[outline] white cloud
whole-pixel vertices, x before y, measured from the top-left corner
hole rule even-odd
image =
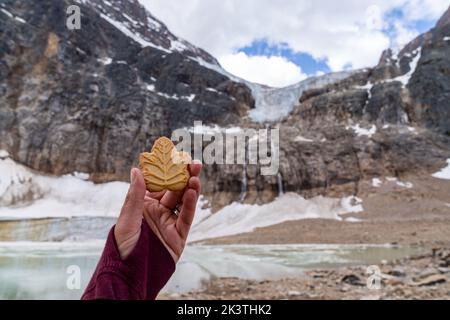
[[[274,87],[281,87],[293,84],[305,79],[307,75],[303,73],[300,67],[283,57],[275,56],[268,57],[264,56],[249,56],[243,52],[233,54],[225,55],[219,58],[219,61],[224,68],[231,73],[244,79],[257,83],[265,84]]]
[[[391,46],[395,48],[396,49],[400,49],[404,47],[410,41],[419,35],[418,31],[411,28],[409,28],[399,21],[394,22],[395,37]]]
[[[383,19],[383,13],[380,7],[376,5],[370,5],[366,10],[365,15],[366,13],[366,26],[368,30],[381,30],[385,27],[385,23]]]
[[[389,37],[383,32],[387,22],[383,20],[385,14],[395,8],[403,11],[405,16],[392,19],[401,19],[404,27],[416,19],[437,19],[450,4],[450,0],[343,0],[339,1],[325,0],[306,1],[290,0],[274,1],[270,0],[140,0],[157,17],[164,21],[174,33],[203,48],[217,57],[229,55],[257,40],[265,39],[274,44],[286,43],[293,51],[309,53],[316,59],[324,59],[333,71],[341,70],[350,64],[353,68],[372,66],[377,63],[382,51],[391,45]],[[398,27],[395,43],[409,41],[414,34],[412,30]]]
[[[450,5],[450,0],[408,0],[404,2],[403,9],[405,13],[408,20],[431,19],[435,19],[439,18]]]

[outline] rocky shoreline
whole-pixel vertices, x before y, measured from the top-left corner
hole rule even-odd
[[[450,299],[450,246],[438,248],[431,248],[424,254],[409,257],[388,262],[383,260],[378,267],[380,271],[380,288],[369,289],[367,285],[368,280],[373,274],[366,274],[368,266],[359,266],[334,269],[320,269],[308,271],[302,277],[286,279],[257,281],[232,278],[218,278],[211,281],[201,290],[178,294],[163,294],[158,299],[217,299],[222,300],[227,299],[250,300],[254,299],[273,300],[312,300],[355,299],[393,300],[402,299]]]
[[[337,268],[309,269],[301,277],[260,281],[231,278],[216,278],[208,283],[200,290],[181,294],[163,295],[163,299],[303,299],[450,299],[450,239],[448,230],[450,225],[448,201],[450,181],[436,179],[425,175],[419,177],[409,177],[405,180],[412,184],[411,188],[400,187],[394,182],[384,182],[381,188],[374,188],[369,182],[361,183],[360,190],[365,212],[350,215],[358,222],[311,219],[287,222],[264,228],[258,228],[253,232],[203,241],[204,244],[213,245],[246,244],[315,244],[319,243],[334,244],[388,244],[401,247],[414,247],[420,249],[417,253],[410,253],[404,258],[393,260],[383,255],[376,264],[380,272],[381,290],[369,290],[366,283],[371,274],[366,273],[369,266],[364,264]]]

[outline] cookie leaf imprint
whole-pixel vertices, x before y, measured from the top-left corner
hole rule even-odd
[[[139,158],[140,168],[143,174],[145,181],[147,190],[153,192],[157,192],[165,190],[178,191],[182,191],[187,185],[190,175],[187,166],[190,162],[190,156],[185,152],[181,152],[177,150],[171,140],[165,137],[162,137],[155,141],[155,142],[150,153],[142,153]]]

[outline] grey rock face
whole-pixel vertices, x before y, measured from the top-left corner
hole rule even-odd
[[[433,30],[431,39],[422,46],[422,56],[416,71],[412,77],[408,87],[411,93],[411,97],[413,101],[413,106],[411,112],[412,116],[417,122],[426,127],[440,132],[444,134],[450,135],[450,67],[450,41],[443,40],[450,35],[450,23],[441,28]]]
[[[78,171],[91,173],[94,180],[128,179],[129,168],[134,164],[139,153],[151,147],[151,142],[161,135],[170,135],[174,129],[193,125],[194,120],[225,125],[238,122],[254,103],[248,87],[231,81],[225,76],[199,65],[193,58],[216,64],[216,60],[204,52],[170,34],[166,27],[151,16],[135,1],[116,1],[113,8],[99,0],[80,4],[82,15],[82,29],[70,31],[65,26],[67,1],[2,1],[2,8],[27,22],[23,23],[3,14],[0,20],[0,105],[0,147],[9,151],[16,160],[38,170],[56,174]],[[104,16],[117,22],[131,16],[133,21],[124,25],[143,39],[163,49],[144,47],[117,29]],[[170,49],[173,43],[182,44],[182,49]],[[151,22],[158,25],[153,28],[147,24]]]

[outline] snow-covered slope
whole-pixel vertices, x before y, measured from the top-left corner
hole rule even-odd
[[[189,237],[189,241],[197,241],[205,239],[239,234],[253,231],[257,228],[278,224],[286,221],[290,221],[308,219],[323,219],[355,221],[351,218],[344,219],[341,214],[361,212],[363,208],[361,199],[352,196],[339,199],[319,196],[311,199],[305,199],[299,195],[294,193],[287,193],[281,195],[271,203],[260,205],[251,205],[239,203],[234,203],[222,209],[213,215],[209,209],[202,209],[200,204],[195,217],[194,224]]]
[[[30,218],[88,216],[116,216],[120,210],[128,188],[128,184],[123,182],[113,182],[102,184],[95,184],[86,180],[89,175],[78,173],[58,177],[40,174],[10,159],[6,151],[0,150],[0,218],[17,218],[21,219]]]
[[[169,31],[165,24],[160,21],[149,13],[137,0],[119,1],[95,0],[74,0],[79,4],[89,6],[95,10],[102,18],[143,47],[151,47],[168,53],[179,52],[191,57],[200,59],[212,64],[218,64],[217,60],[205,51],[176,36]]]

